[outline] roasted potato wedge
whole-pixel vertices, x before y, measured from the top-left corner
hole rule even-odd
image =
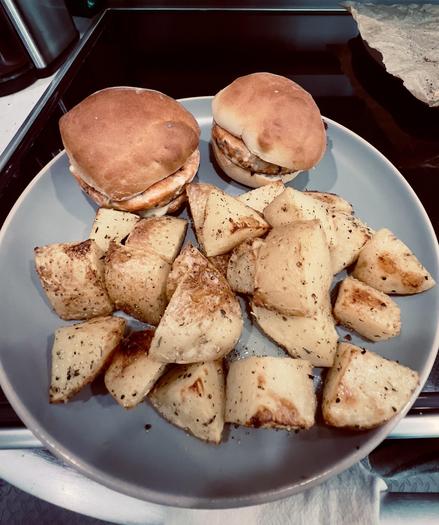
[[[171,265],[152,249],[144,247],[140,248],[120,245],[112,242],[106,255],[105,268],[105,280],[108,292],[117,309],[121,310],[139,320],[152,325],[158,325],[167,305],[166,290],[166,284]]]
[[[313,426],[316,407],[316,398],[313,385],[312,366],[310,362],[297,359],[264,356],[266,357],[251,357],[232,362],[227,376],[226,393],[225,421],[251,427],[280,428],[289,430],[298,428],[307,429]]]
[[[191,183],[186,188],[186,192],[192,217],[194,227],[199,245],[204,251],[203,234],[203,227],[205,216],[205,212],[208,195],[215,186],[208,184],[201,184]]]
[[[231,255],[231,253],[226,253],[228,254],[219,255],[211,257],[208,257],[209,262],[219,270],[224,277],[227,277],[227,271],[228,265]]]
[[[51,403],[66,402],[88,384],[92,382],[108,363],[112,355],[123,336],[125,328],[125,321],[117,317],[106,316],[108,317],[100,317],[81,323],[59,328],[55,333],[55,338],[52,350],[51,381],[49,396]]]
[[[104,264],[102,259],[103,253],[95,241],[90,239],[85,242],[52,244],[35,248],[35,266],[42,286],[50,303],[59,317],[66,320],[81,320],[110,314],[113,310],[113,305],[106,290],[104,278]]]
[[[266,222],[256,211],[240,202],[240,201],[216,188],[210,191],[207,199],[205,211],[205,219],[202,227],[203,233],[203,245],[206,253],[209,257],[223,254],[230,251],[239,244],[248,239],[261,236],[268,231],[269,226]]]
[[[361,250],[353,273],[354,277],[385,293],[392,294],[415,294],[432,288],[436,283],[430,274],[422,265],[408,247],[389,230],[384,228],[377,231]]]
[[[335,227],[336,245],[330,248],[331,263],[333,275],[338,273],[355,262],[363,246],[373,236],[373,231],[359,219],[348,213],[337,211],[332,211],[332,217]]]
[[[254,283],[256,268],[257,253],[264,242],[261,238],[254,238],[246,241],[238,246],[232,251],[227,270],[227,279],[232,289],[236,292],[247,294],[253,294],[254,290]]]
[[[193,245],[189,243],[182,249],[179,255],[174,262],[171,270],[168,276],[166,287],[166,293],[168,301],[170,300],[180,281],[181,281],[189,274],[193,275],[197,273],[202,269],[207,268],[209,265],[208,259],[201,254]]]
[[[297,221],[311,220],[315,219],[319,220],[325,233],[327,242],[331,247],[336,245],[335,229],[330,211],[327,205],[320,200],[312,197],[306,192],[302,192],[289,187],[285,191],[273,200],[264,210],[264,216],[266,220],[272,227],[281,226]]]
[[[157,329],[151,345],[150,356],[157,361],[184,364],[196,362],[217,360],[231,351],[238,340],[242,330],[243,322],[239,303],[227,281],[215,267],[206,261],[205,268],[200,264],[198,268],[193,267],[179,282]]]
[[[288,316],[274,311],[252,305],[252,314],[263,332],[288,352],[293,357],[309,361],[314,367],[332,367],[337,349],[338,336],[331,313],[324,308],[311,317]]]
[[[362,336],[370,340],[375,341],[385,340],[399,335],[401,327],[400,310],[397,304],[389,297],[385,294],[350,276],[343,280],[339,288],[337,299],[333,311],[334,315],[339,322],[345,326],[354,330]]]
[[[153,217],[141,220],[137,223],[127,239],[126,246],[131,246],[141,248],[144,246],[155,251],[164,259],[169,263],[172,264],[179,252],[185,236],[187,227],[187,220],[168,216],[162,217]]]
[[[224,424],[225,390],[223,369],[220,360],[206,363],[198,363],[191,365],[175,367],[162,378],[149,396],[150,401],[157,411],[171,423],[190,432],[197,438],[210,442],[220,443]]]
[[[329,371],[324,385],[322,409],[325,422],[332,426],[359,429],[366,429],[373,428],[382,424],[389,420],[404,408],[418,384],[420,378],[416,372],[395,362],[386,359],[374,353],[347,343],[340,343],[337,352],[333,368]]]
[[[133,229],[139,220],[139,216],[131,213],[105,208],[98,208],[95,218],[89,237],[90,239],[94,240],[103,252],[107,251],[111,240],[118,242],[122,241]]]
[[[285,189],[284,181],[278,180],[242,194],[237,197],[239,201],[262,214],[266,206],[272,202],[274,198],[281,194]]]
[[[322,202],[332,211],[338,211],[343,212],[349,214],[353,214],[353,209],[351,204],[339,195],[332,193],[313,191],[308,190],[305,193],[313,198],[318,200]]]
[[[256,262],[254,304],[289,315],[312,316],[316,314],[319,309],[327,303],[329,290],[332,279],[329,250],[323,230],[318,219],[309,221],[299,221],[275,228],[267,235],[264,243],[259,250]]]
[[[133,332],[126,338],[121,341],[116,350],[113,356],[110,364],[105,374],[105,384],[108,390],[113,397],[122,407],[127,409],[132,408],[139,404],[146,396],[160,377],[165,372],[166,365],[153,361],[148,355],[150,344],[154,334],[154,329],[149,329],[143,331]]]

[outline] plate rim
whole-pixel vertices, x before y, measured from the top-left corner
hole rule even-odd
[[[438,323],[431,349],[417,388],[404,408],[399,414],[381,427],[371,439],[357,450],[349,454],[334,466],[319,474],[300,482],[246,496],[228,497],[180,496],[170,495],[123,481],[112,475],[106,474],[100,469],[83,460],[75,454],[71,454],[65,447],[44,430],[22,402],[9,381],[0,357],[0,384],[8,401],[26,425],[45,446],[60,459],[72,465],[82,474],[88,478],[116,491],[141,500],[159,505],[198,509],[218,509],[235,508],[272,502],[295,494],[319,484],[347,469],[365,457],[380,444],[397,424],[407,413],[418,396],[428,377],[435,361],[439,345],[439,325]],[[415,203],[423,218],[426,227],[435,247],[433,254],[439,267],[439,247],[432,223],[421,201],[408,182],[394,165],[376,148],[359,135],[343,125],[322,115],[323,120],[360,142],[365,148],[373,151],[398,178]],[[22,203],[32,189],[58,159],[65,155],[64,148],[45,165],[25,188],[9,212],[0,231],[0,249],[10,224]],[[211,101],[213,96],[177,98],[181,102]]]

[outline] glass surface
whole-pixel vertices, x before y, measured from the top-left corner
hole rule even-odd
[[[34,123],[0,175],[0,224],[4,220],[11,207],[28,183],[38,172],[62,147],[58,129],[58,118],[67,110],[91,93],[108,86],[129,85],[157,89],[175,98],[214,94],[237,76],[256,71],[269,71],[286,76],[298,82],[313,95],[323,114],[353,130],[381,151],[399,169],[418,195],[427,211],[437,234],[439,221],[434,185],[439,174],[439,110],[428,108],[406,91],[400,80],[388,75],[380,62],[363,43],[358,34],[355,22],[346,13],[303,13],[285,12],[175,11],[109,10],[89,41],[60,83],[58,89]],[[439,392],[439,367],[437,362],[424,390],[428,392]],[[0,396],[0,424],[14,417]]]

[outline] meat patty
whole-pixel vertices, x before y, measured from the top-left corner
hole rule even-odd
[[[250,152],[242,140],[236,137],[214,123],[212,131],[212,136],[221,152],[235,164],[246,170],[255,173],[262,173],[265,175],[283,175],[291,172],[291,169],[283,167],[267,162]]]

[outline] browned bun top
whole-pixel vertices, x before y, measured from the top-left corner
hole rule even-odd
[[[214,98],[212,107],[214,122],[235,136],[241,138],[250,151],[265,161],[296,171],[312,168],[322,157],[326,148],[326,135],[320,112],[311,95],[296,83],[284,77],[268,73],[255,73],[238,78],[222,90]]]
[[[62,140],[73,167],[77,169],[86,184],[113,200],[125,200],[144,192],[149,187],[181,168],[198,146],[200,130],[195,118],[177,101],[157,91],[127,87],[117,87],[102,90],[91,95],[77,105],[60,119],[59,123]]]

